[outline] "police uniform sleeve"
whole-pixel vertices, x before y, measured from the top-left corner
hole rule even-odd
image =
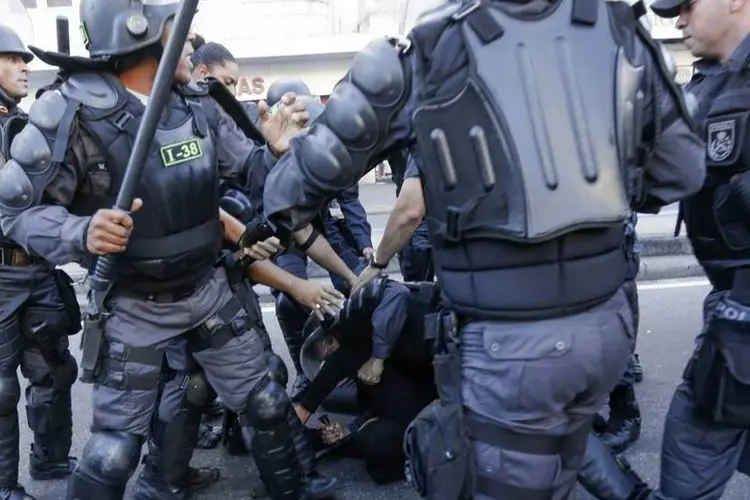
[[[372,314],[373,340],[372,356],[379,359],[386,359],[390,357],[394,347],[400,336],[407,319],[409,299],[409,290],[402,284],[389,279],[383,292],[382,299]]]
[[[372,42],[354,58],[349,73],[334,89],[323,112],[312,125],[309,132],[292,140],[291,149],[270,172],[264,188],[264,214],[270,225],[278,230],[295,231],[304,227],[315,217],[324,202],[357,182],[362,176],[395,151],[409,146],[415,141],[411,121],[411,111],[416,100],[413,94],[417,86],[412,84],[415,60],[411,52],[392,40],[381,39]]]
[[[55,137],[59,124],[64,118],[67,102],[57,91],[44,93],[31,107],[28,124],[14,139],[11,146],[11,158],[0,171],[0,226],[5,234],[14,240],[31,254],[40,256],[57,266],[73,262],[82,262],[87,255],[85,240],[90,218],[71,214],[68,209],[78,190],[80,175],[80,161],[70,144],[59,145],[48,137]],[[65,159],[60,162],[52,161],[55,152]],[[63,146],[62,153],[57,152]]]
[[[676,202],[695,193],[702,187],[705,176],[705,155],[703,142],[694,129],[690,114],[695,102],[694,97],[673,83],[675,77],[674,66],[667,53],[651,52],[646,62],[644,101],[645,101],[644,140],[652,145],[648,149],[642,171],[642,188],[635,209],[642,212],[656,212],[662,206]]]
[[[413,178],[420,178],[420,172],[418,164],[414,154],[409,154],[408,156],[406,169],[404,175],[404,179]]]
[[[339,205],[354,239],[356,240],[359,252],[361,252],[366,248],[373,248],[371,237],[372,229],[367,219],[367,213],[359,198],[359,187],[356,183],[355,185],[341,193],[337,198]]]
[[[267,146],[259,146],[245,136],[234,121],[215,101],[211,100],[215,120],[217,143],[217,152],[220,175],[225,178],[245,183],[250,176],[250,172],[256,169],[269,171],[276,163],[276,159]]]

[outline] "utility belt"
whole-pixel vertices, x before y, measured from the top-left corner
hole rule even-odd
[[[103,334],[104,319],[86,329],[85,336],[91,340],[82,339],[83,353],[81,365],[83,372],[81,380],[86,383],[96,383],[120,390],[149,390],[157,387],[161,383],[175,378],[179,373],[168,370],[164,362],[164,353],[152,347],[132,347],[120,343],[110,344]],[[248,316],[243,313],[243,308],[237,299],[233,298],[214,315],[201,325],[184,334],[190,353],[200,352],[210,348],[219,349],[234,338],[245,334],[248,330]],[[133,363],[164,368],[161,370],[135,375],[129,374],[125,377],[125,363]]]
[[[712,423],[732,427],[745,428],[750,427],[750,269],[736,270],[731,292],[723,292],[714,309],[707,314],[705,331],[700,347],[685,369],[685,378],[692,386],[694,402],[700,414]]]
[[[0,265],[9,266],[15,266],[19,267],[26,266],[36,266],[45,263],[44,259],[30,255],[22,249],[17,247],[4,246],[0,246]]]
[[[501,482],[498,477],[489,475],[477,469],[472,442],[477,441],[500,449],[534,455],[560,456],[563,464],[580,456],[584,452],[590,426],[582,426],[578,432],[562,436],[539,436],[515,432],[487,420],[464,407],[461,390],[461,359],[458,318],[452,312],[439,312],[425,317],[427,337],[434,335],[435,345],[433,363],[439,400],[426,407],[412,422],[405,433],[404,448],[407,458],[406,477],[421,497],[433,500],[471,500],[477,494],[508,500],[552,500],[553,491],[522,488]]]

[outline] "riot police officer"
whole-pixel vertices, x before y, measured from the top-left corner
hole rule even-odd
[[[283,386],[268,377],[263,343],[241,304],[234,298],[224,270],[213,265],[226,233],[219,219],[219,190],[217,172],[226,177],[245,176],[248,170],[271,163],[288,148],[289,136],[300,132],[291,119],[304,119],[305,109],[288,96],[276,116],[266,123],[269,147],[252,146],[207,94],[179,86],[169,97],[168,112],[162,115],[155,137],[156,146],[146,159],[131,213],[109,209],[119,189],[135,135],[179,2],[146,3],[135,0],[82,0],[80,7],[82,30],[92,60],[83,65],[88,71],[72,71],[57,91],[44,93],[31,107],[29,123],[13,142],[14,157],[0,172],[0,185],[21,187],[21,191],[0,191],[1,228],[25,248],[57,263],[76,261],[91,268],[95,256],[117,254],[117,280],[102,304],[106,315],[89,315],[84,332],[82,369],[94,386],[93,433],[69,482],[67,499],[121,499],[151,425],[162,382],[183,387],[181,407],[173,419],[152,432],[157,444],[181,438],[189,406],[203,406],[215,390],[229,408],[238,413],[261,478],[274,499],[296,499],[330,492],[335,481],[305,477],[300,468],[288,422],[292,408]],[[203,370],[194,371],[193,361]]]
[[[686,87],[697,96],[699,104],[695,119],[705,140],[706,181],[699,193],[682,202],[680,212],[696,256],[713,288],[704,301],[704,326],[697,339],[696,348],[684,372],[684,379],[675,392],[666,417],[662,449],[661,477],[657,499],[699,498],[708,500],[720,498],[740,459],[750,423],[750,383],[746,369],[750,351],[747,339],[750,328],[746,319],[750,304],[748,213],[750,198],[748,194],[750,161],[746,154],[750,139],[746,125],[750,102],[746,99],[750,64],[750,6],[745,1],[727,5],[711,0],[692,2],[676,0],[657,0],[650,6],[658,16],[677,19],[676,26],[682,30],[687,47],[696,58],[693,77]]]
[[[698,191],[704,179],[703,148],[664,52],[637,21],[628,3],[591,0],[559,0],[548,2],[448,2],[424,15],[405,41],[374,41],[353,59],[351,72],[341,81],[308,134],[292,141],[291,151],[272,169],[265,187],[264,212],[274,227],[294,230],[310,221],[326,198],[348,186],[394,151],[408,146],[419,176],[405,181],[399,200],[409,199],[413,205],[396,207],[371,266],[383,269],[416,229],[426,209],[436,271],[446,311],[434,325],[440,360],[454,384],[440,385],[441,396],[450,394],[424,423],[455,438],[453,450],[428,450],[417,459],[422,491],[463,494],[475,483],[466,479],[476,471],[476,498],[570,498],[574,490],[593,416],[625,370],[634,334],[632,314],[623,290],[628,264],[623,248],[623,225],[631,209],[650,212]],[[453,451],[454,461],[441,467],[443,452]],[[460,340],[460,368],[454,364]]]
[[[17,373],[18,366],[29,381],[26,393],[28,423],[34,435],[30,458],[30,476],[37,480],[64,478],[72,472],[75,461],[68,456],[72,441],[71,387],[77,376],[77,364],[68,349],[68,336],[80,331],[80,315],[75,294],[68,276],[40,257],[28,253],[0,231],[0,500],[31,499],[18,484],[19,444],[19,428],[17,408],[21,393]],[[12,139],[27,123],[27,116],[17,105],[28,93],[28,63],[35,57],[26,48],[18,35],[8,26],[0,25],[0,167],[10,156]]]
[[[359,257],[368,257],[372,254],[371,227],[367,220],[367,213],[358,198],[358,186],[352,186],[340,193],[320,211],[320,217],[316,219],[316,224],[347,267],[350,274],[348,283],[339,276],[332,274],[331,279],[338,291],[347,293],[351,285],[351,281],[364,266],[364,262]],[[310,311],[285,293],[276,293],[276,312],[283,335],[296,369],[297,375],[290,393],[293,400],[297,399],[301,392],[309,383],[300,365],[300,351],[303,341],[303,327]],[[283,269],[303,279],[307,279],[307,259],[303,251],[297,247],[293,247],[275,257],[275,262]],[[267,102],[272,108],[286,92],[293,92],[298,95],[311,96],[310,88],[301,80],[283,79],[274,82],[269,88],[267,94]],[[260,181],[256,173],[255,184],[262,189],[265,180]],[[336,215],[332,214],[332,203],[337,202]]]

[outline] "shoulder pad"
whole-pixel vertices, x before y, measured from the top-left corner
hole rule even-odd
[[[21,132],[11,146],[11,156],[16,158],[25,168],[29,162],[37,165],[40,160],[39,153],[41,146],[37,146],[37,142],[41,139],[45,140],[46,149],[51,150],[49,158],[45,158],[45,163],[63,162],[71,129],[75,116],[75,110],[79,107],[75,101],[66,101],[59,91],[50,91],[42,95],[32,106],[29,113],[29,122],[33,127]],[[25,156],[33,152],[34,158],[26,160]],[[29,151],[24,151],[27,142],[33,149]],[[33,140],[29,135],[34,134]]]
[[[30,175],[42,175],[48,170],[52,162],[51,159],[52,154],[49,144],[42,131],[38,128],[33,123],[29,123],[15,138],[11,144],[10,155]]]
[[[17,215],[35,204],[34,188],[30,179],[24,170],[16,161],[11,159],[0,168],[0,213],[11,215]]]
[[[353,59],[350,72],[350,80],[357,88],[364,92],[374,106],[392,107],[403,97],[408,83],[404,78],[404,65],[399,53],[387,39],[376,39],[370,43],[360,52]],[[333,103],[330,99],[326,109],[329,109]]]
[[[57,91],[50,91],[45,93],[33,103],[29,111],[29,122],[37,127],[47,134],[55,134],[60,123],[65,113],[68,104],[65,98]]]
[[[120,93],[122,89],[121,85],[115,81],[115,78],[109,75],[93,73],[75,73],[66,80],[60,87],[60,92],[66,99],[79,102],[89,107],[97,109],[109,109],[114,107],[118,104]]]

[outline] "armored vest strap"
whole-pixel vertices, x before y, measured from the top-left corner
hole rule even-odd
[[[500,24],[488,11],[488,0],[475,0],[474,2],[466,4],[450,17],[455,21],[460,21],[465,19],[477,35],[483,44],[488,44],[502,37],[504,30]],[[599,0],[571,0],[574,2],[571,21],[573,24],[588,25],[594,25],[598,19]]]

